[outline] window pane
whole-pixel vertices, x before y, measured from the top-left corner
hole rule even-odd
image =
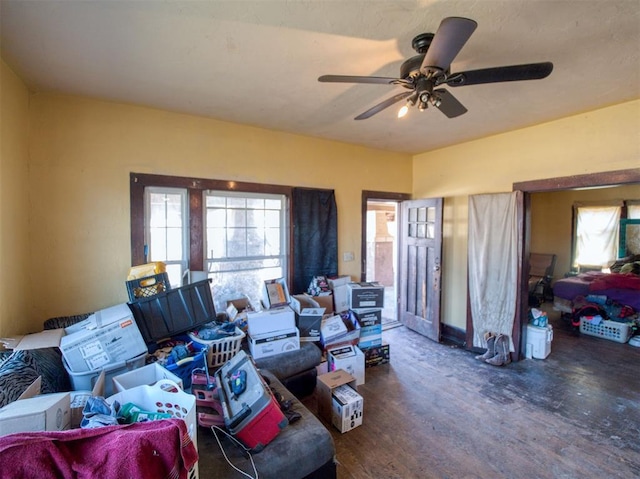
[[[227,226],[232,227],[238,228],[246,226],[246,210],[227,210]]]
[[[262,210],[247,210],[247,227],[258,227],[262,228],[265,224],[265,212]]]
[[[207,258],[226,258],[226,230],[223,228],[207,228]]]
[[[279,227],[281,219],[279,211],[268,210],[266,211],[265,212],[265,225],[268,227]]]
[[[266,199],[265,202],[265,208],[279,211],[282,210],[282,201],[279,199]]]
[[[226,226],[226,210],[222,209],[208,209],[206,212],[206,221],[208,226]]]
[[[266,241],[264,254],[268,256],[274,256],[280,254],[280,229],[274,229],[270,228],[265,230],[265,239]]]
[[[574,265],[604,266],[617,259],[619,222],[621,211],[621,207],[581,207],[577,209],[576,234],[576,254]]]
[[[205,205],[209,208],[210,207],[219,207],[224,208],[226,205],[226,198],[224,197],[210,195],[206,195]]]
[[[150,252],[150,261],[166,261],[167,259],[166,253],[167,254],[165,230],[164,228],[150,228]]]
[[[248,198],[247,201],[247,208],[260,209],[264,209],[265,200],[262,198]]]
[[[232,197],[228,197],[227,200],[227,207],[230,208],[245,208],[246,206],[246,199],[244,198]]]
[[[246,230],[242,228],[227,228],[227,244],[228,252],[227,250],[228,257],[241,257],[246,256],[247,252],[246,247],[246,235],[245,237]]]
[[[173,228],[171,229],[167,229],[167,248],[166,259],[170,261],[180,261],[183,257],[183,253],[182,230]]]

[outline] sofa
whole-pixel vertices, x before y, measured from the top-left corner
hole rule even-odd
[[[335,448],[332,436],[325,426],[295,397],[311,393],[311,384],[315,384],[315,368],[308,368],[309,363],[319,362],[319,349],[314,345],[306,345],[297,354],[285,353],[285,358],[267,358],[258,365],[261,373],[274,392],[290,405],[290,410],[298,414],[299,418],[284,428],[275,439],[261,451],[252,455],[260,478],[281,478],[330,479],[336,477]],[[62,355],[56,347],[36,350],[20,351],[4,351],[0,353],[0,407],[16,400],[35,379],[42,377],[41,393],[51,393],[71,390],[70,380],[62,362]],[[223,438],[219,446],[212,430],[200,427],[198,431],[198,444],[200,477],[216,478],[241,477],[226,460],[221,448],[230,460],[251,474],[251,462],[244,453],[228,439]],[[45,323],[45,329],[65,326],[64,322],[56,318]],[[287,389],[282,382],[290,382],[293,386],[294,392]],[[269,365],[274,366],[275,373],[265,368]],[[76,318],[89,316],[83,315]]]

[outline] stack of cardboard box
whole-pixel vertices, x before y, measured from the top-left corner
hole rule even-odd
[[[265,281],[263,289],[263,311],[248,311],[247,316],[247,321],[249,337],[248,341],[250,352],[254,359],[258,359],[290,351],[294,351],[300,349],[300,333],[296,325],[296,316],[290,305],[291,300],[286,283],[283,278]]]

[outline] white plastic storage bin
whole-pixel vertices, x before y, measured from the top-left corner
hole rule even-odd
[[[104,396],[107,397],[114,393],[113,380],[114,377],[141,367],[145,365],[147,353],[144,353],[131,359],[112,364],[107,365],[102,369],[76,373],[71,371],[66,361],[63,361],[65,369],[69,375],[73,390],[78,391],[91,391],[104,368],[105,374]]]
[[[544,359],[548,357],[551,351],[551,345],[553,338],[553,330],[551,324],[544,328],[531,325],[527,325],[527,348],[531,344],[532,357],[538,359]]]

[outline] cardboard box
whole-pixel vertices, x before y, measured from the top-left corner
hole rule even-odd
[[[74,372],[81,372],[97,370],[110,364],[122,362],[147,352],[147,346],[127,304],[122,304],[99,311],[87,318],[79,328],[75,324],[72,332],[62,337],[59,346],[70,370]]]
[[[70,428],[70,396],[68,392],[39,395],[24,399],[20,399],[6,405],[0,411],[0,436],[16,433],[38,431],[62,431]]]
[[[340,315],[333,315],[335,316],[330,316],[322,320],[321,325],[321,334],[323,343],[326,344],[330,342],[336,338],[343,336],[348,332],[348,328]]]
[[[323,321],[323,326],[321,330],[321,343],[324,349],[341,345],[358,344],[360,336],[360,327],[352,312],[348,311],[332,317],[326,317]],[[324,321],[330,320],[335,321],[335,316],[340,317],[347,331],[340,334],[326,334],[322,329],[327,329],[324,325]]]
[[[334,348],[327,350],[327,359],[329,371],[335,371],[341,369],[347,372],[356,379],[356,385],[361,385],[365,383],[365,361],[363,352],[356,346],[349,345],[342,347]]]
[[[365,349],[362,350],[364,354],[365,358],[365,368],[386,364],[390,362],[390,348],[389,343],[383,342],[381,346],[376,346]]]
[[[275,308],[288,305],[290,301],[290,296],[286,282],[284,278],[277,278],[279,279],[265,280],[263,286],[262,302],[267,309]]]
[[[353,282],[348,284],[349,292],[349,307],[352,309],[375,308],[384,308],[384,287],[380,284],[376,282],[363,282],[359,283]]]
[[[318,296],[314,296],[310,297],[318,304],[318,307],[325,308],[325,314],[334,314],[333,295],[329,294],[329,295]]]
[[[304,308],[298,313],[296,313],[296,325],[300,332],[300,341],[320,341],[320,332],[322,320],[326,308]]]
[[[332,395],[332,424],[342,433],[346,432],[362,424],[363,418],[363,400],[362,396],[349,386],[345,384],[334,389]]]
[[[176,383],[182,389],[184,389],[182,379],[156,362],[128,372],[112,377],[114,395],[119,392],[139,386],[146,385],[152,386],[157,382],[164,379],[169,379]]]
[[[382,344],[382,309],[354,309],[353,313],[360,326],[360,331],[359,346],[362,348],[368,348],[374,346],[378,346]]]
[[[294,311],[288,306],[282,306],[282,307],[264,310],[256,312],[248,312],[247,316],[248,330],[250,336],[257,336],[267,334],[273,336],[276,332],[285,331],[290,331],[296,326],[295,315]]]
[[[71,334],[64,329],[45,330],[38,333],[1,339],[7,348],[17,350],[28,350],[55,347],[60,349],[70,370],[74,372],[84,372],[100,369],[108,365],[128,360],[148,351],[147,347],[127,305],[124,303],[98,312],[81,322],[82,326],[71,328]]]
[[[318,376],[316,383],[317,411],[320,417],[330,423],[332,422],[332,395],[334,390],[340,386],[344,385],[348,385],[355,390],[357,390],[356,379],[346,371],[342,370],[336,370]]]
[[[334,308],[334,312],[340,313],[348,310],[350,306],[349,297],[349,290],[348,285],[351,281],[351,276],[341,276],[337,278],[331,278],[328,280],[332,291]]]
[[[275,334],[271,333],[254,336],[249,336],[249,349],[254,359],[258,359],[286,352],[293,351],[300,349],[300,339],[298,329],[294,327],[290,330],[286,331],[280,331]]]
[[[79,428],[82,420],[84,416],[83,415],[84,406],[90,397],[105,397],[105,374],[102,370],[92,390],[90,391],[74,391],[70,392],[70,428]]]

